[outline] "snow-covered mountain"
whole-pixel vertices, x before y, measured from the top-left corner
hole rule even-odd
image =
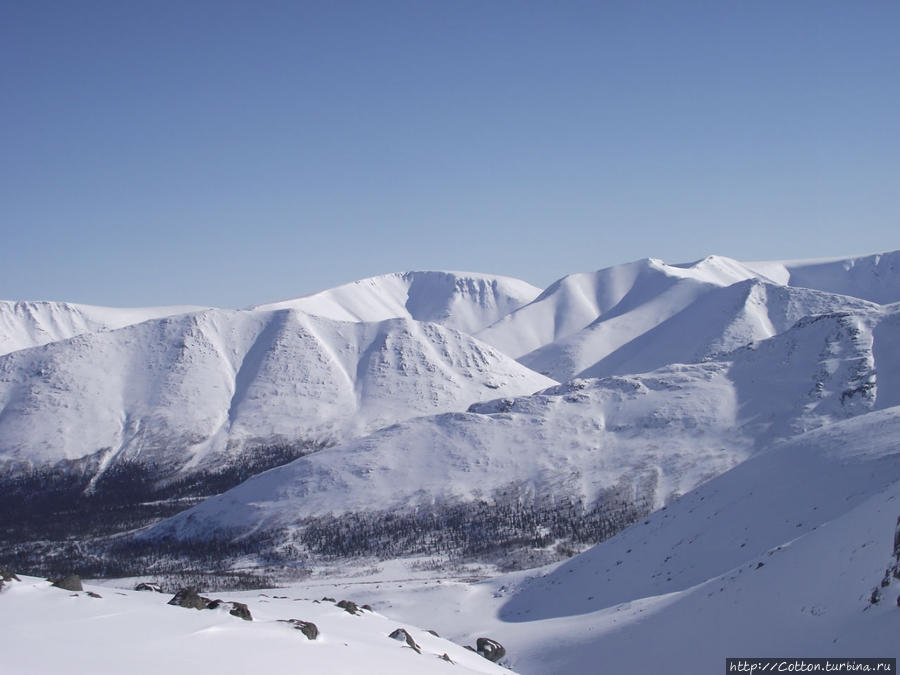
[[[469,519],[494,545],[541,538],[565,540],[573,527],[595,537],[612,532],[781,440],[844,419],[900,404],[895,378],[900,359],[893,347],[900,338],[900,307],[868,305],[855,312],[841,312],[806,318],[785,332],[702,363],[668,366],[646,374],[569,382],[536,395],[472,405],[471,412],[417,418],[274,469],[153,528],[144,536],[201,539],[279,531],[314,553],[339,553],[327,536],[328,527],[345,533],[361,526],[368,535],[352,552],[376,553],[406,525],[419,533],[405,542],[410,550],[431,551],[430,545],[466,547],[465,541],[440,532],[451,530],[456,518]]]
[[[729,285],[758,275],[728,258],[712,256],[689,267],[668,265],[657,259],[647,259],[603,269],[595,272],[569,275],[553,283],[532,302],[516,310],[479,333],[478,337],[516,358],[520,358],[544,346],[569,337],[584,329],[600,317],[612,312],[617,316],[649,302],[656,302],[657,313],[676,312],[699,293],[709,288]],[[646,322],[635,330],[641,332],[653,326]],[[656,323],[662,319],[654,317]]]
[[[57,510],[74,513],[78,495],[116,494],[118,499],[150,504],[161,498],[188,498],[165,513],[304,454],[296,463],[266,474],[156,530],[152,534],[230,538],[233,534],[290,531],[300,550],[332,554],[350,546],[355,552],[404,552],[456,547],[475,555],[510,542],[540,548],[555,540],[582,545],[600,539],[779,440],[900,401],[900,367],[891,346],[897,339],[897,306],[877,304],[897,295],[895,253],[824,263],[743,263],[717,256],[681,266],[650,259],[563,278],[544,291],[515,280],[468,273],[416,272],[376,277],[301,298],[239,311],[203,310],[149,320],[137,309],[124,327],[81,321],[79,335],[0,356],[0,452],[10,505],[45,489],[68,495]],[[364,521],[372,536],[351,541],[329,535],[328,518]],[[449,532],[450,540],[395,537],[394,515],[413,532]],[[476,538],[461,523],[481,527]]]
[[[101,473],[111,464],[130,462],[152,466],[158,481],[181,470],[208,469],[260,446],[321,446],[418,415],[459,409],[502,393],[519,396],[553,384],[495,350],[455,330],[406,319],[392,319],[376,323],[348,323],[308,315],[293,309],[244,311],[213,310],[150,321],[116,330],[94,333],[0,357],[0,460],[33,466],[93,456]]]
[[[368,278],[299,298],[258,306],[262,309],[297,309],[307,313],[342,321],[374,322],[394,318],[405,318],[436,323],[468,333],[473,334],[534,299],[541,293],[540,289],[518,279],[465,272],[417,271]]]
[[[363,600],[405,609],[405,622],[448,630],[457,641],[488,634],[507,646],[507,663],[523,673],[584,672],[599,666],[615,672],[720,671],[726,655],[896,656],[898,577],[892,577],[900,499],[900,278],[897,252],[842,260],[745,264],[715,256],[683,266],[648,260],[564,278],[543,292],[515,280],[460,273],[412,273],[377,277],[298,299],[239,311],[214,310],[106,315],[45,303],[0,311],[10,353],[0,357],[0,455],[6,482],[0,487],[1,543],[28,565],[89,563],[94,570],[150,568],[169,573],[188,559],[206,567],[263,564],[271,569],[312,570],[318,561],[424,556],[386,565],[408,565],[418,574],[463,561],[489,561],[507,569],[530,567],[588,550],[560,565],[504,576],[485,584],[441,583],[421,593],[406,588],[410,579],[387,572],[391,585],[352,582]],[[424,654],[387,638],[383,617],[343,615],[330,606],[257,599],[250,631],[239,633],[228,614],[120,604],[133,601],[69,596],[30,580],[5,589],[0,604],[27,618],[15,640],[25,645],[48,614],[66,614],[88,646],[95,626],[115,616],[122,644],[143,655],[145,630],[185,647],[178,653],[199,661],[198,641],[214,639],[227,663],[263,641],[274,651],[247,667],[278,666],[294,652],[295,631],[274,620],[288,602],[316,617],[331,636],[304,657],[316,667],[421,672],[449,665],[435,658],[444,649],[459,666],[490,673],[490,663],[411,628]],[[254,475],[242,484],[137,533],[130,531]],[[25,670],[48,664],[26,649],[13,652]],[[78,658],[101,672],[111,664],[81,649]],[[137,503],[146,511],[123,517],[118,506]],[[84,501],[61,499],[73,485]],[[90,501],[105,490],[116,499]]]
[[[882,304],[888,304],[900,301],[900,250],[880,254],[823,260],[805,260],[762,262],[749,262],[744,265],[779,284],[814,289],[851,296]]]
[[[786,669],[802,658],[898,658],[900,573],[896,551],[900,497],[900,454],[895,444],[900,431],[900,408],[894,406],[830,424],[781,442],[647,516],[612,538],[563,563],[494,577],[474,584],[444,577],[438,583],[405,579],[402,585],[387,583],[396,573],[353,586],[358,598],[415,625],[424,622],[463,645],[480,633],[492,635],[506,647],[508,664],[525,675],[592,672],[665,673],[675,665],[678,672],[721,673],[727,657],[783,656]],[[318,582],[316,591],[334,593],[346,587],[349,574],[343,574],[330,587]]]
[[[854,265],[854,259],[835,262],[818,276],[798,272],[792,277],[783,263],[757,264],[755,269],[723,256],[711,256],[692,264],[668,265],[653,258],[585,274],[570,275],[556,282],[533,301],[479,332],[477,336],[532,368],[562,382],[573,377],[594,377],[647,371],[670,362],[688,363],[779,333],[804,316],[866,306],[860,298],[877,297],[877,302],[900,300],[900,266],[891,266],[892,254],[884,254],[879,278],[871,284],[881,290],[854,297],[835,295],[831,288],[866,291],[863,271],[873,266],[873,256]],[[844,266],[859,272],[845,280]],[[835,282],[826,284],[827,272],[831,271]],[[775,283],[763,272],[769,271],[779,279]],[[827,288],[828,292],[815,292],[819,285]],[[808,287],[798,282],[810,280]],[[798,265],[789,269],[806,270]]]
[[[896,657],[900,615],[896,602],[900,581],[888,571],[897,564],[894,548],[900,505],[900,452],[895,441],[900,433],[900,409],[896,406],[821,427],[777,445],[697,489],[611,539],[517,589],[496,614],[504,624],[490,627],[515,656],[512,664],[524,672],[580,672],[601,660],[613,672],[659,672],[672,663],[689,672],[719,672],[727,656]]]
[[[152,319],[202,310],[203,308],[191,306],[156,307],[144,308],[114,308],[59,302],[22,302],[0,301],[0,355],[19,350],[67,339],[81,334],[115,329]]]

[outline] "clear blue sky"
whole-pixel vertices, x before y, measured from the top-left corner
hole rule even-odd
[[[115,305],[194,303],[233,307],[298,295],[374,274],[412,269],[459,269],[512,275],[542,286],[565,274],[651,256],[678,263],[717,253],[745,259],[828,256],[900,249],[900,2],[890,1],[525,2],[446,0],[430,2],[26,1],[0,1],[0,299],[55,299]]]

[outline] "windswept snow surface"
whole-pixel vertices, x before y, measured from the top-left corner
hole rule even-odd
[[[814,289],[851,296],[882,304],[888,304],[900,301],[900,250],[878,254],[825,260],[811,260],[752,262],[744,263],[747,267],[781,284]]]
[[[0,672],[5,675],[90,673],[94,675],[144,674],[193,675],[198,672],[288,674],[303,673],[369,673],[376,675],[471,673],[498,674],[511,672],[454,643],[375,612],[363,611],[353,616],[330,602],[314,602],[318,598],[282,597],[256,592],[209,594],[212,598],[246,603],[254,619],[249,622],[220,610],[197,610],[167,605],[171,595],[152,592],[119,591],[108,587],[86,585],[85,589],[102,597],[64,591],[37,577],[21,577],[21,581],[9,581],[0,592],[0,620],[2,624]],[[293,618],[315,623],[320,633],[312,642],[285,620]],[[388,635],[402,626],[421,648],[421,653]],[[441,660],[445,653],[454,663]]]
[[[258,306],[262,309],[277,309],[290,308],[336,320],[372,322],[395,318],[407,318],[435,323],[467,333],[473,334],[540,295],[540,289],[518,279],[465,272],[433,271],[416,271],[368,278],[299,298]]]
[[[214,310],[151,321],[114,331],[94,333],[0,357],[0,455],[2,459],[41,464],[105,451],[110,461],[139,460],[172,467],[199,464],[256,445],[333,442],[417,415],[462,409],[474,401],[491,399],[504,392],[519,396],[553,384],[491,348],[457,331],[408,319],[393,319],[377,323],[346,323],[308,315],[294,309],[240,311]]]
[[[0,355],[69,338],[86,333],[112,330],[152,319],[198,311],[204,308],[185,306],[137,308],[113,308],[58,302],[22,302],[0,301]]]
[[[417,418],[274,469],[152,528],[149,534],[199,538],[299,525],[309,516],[352,512],[439,507],[481,499],[494,503],[545,503],[573,497],[591,506],[614,489],[658,507],[778,441],[839,420],[900,404],[894,384],[880,390],[877,371],[896,372],[900,355],[890,347],[900,341],[898,308],[871,307],[858,313],[842,312],[805,319],[786,332],[704,363],[668,366],[647,374],[573,381],[528,397],[472,405],[472,412]]]

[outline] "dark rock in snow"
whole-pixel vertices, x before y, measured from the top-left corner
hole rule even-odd
[[[451,659],[447,653],[443,653],[442,655],[437,658],[439,658],[451,664],[452,664],[456,663]]]
[[[476,643],[476,651],[485,658],[490,661],[496,663],[505,655],[505,648],[498,642],[490,638],[480,637]]]
[[[134,589],[136,591],[149,591],[161,593],[163,592],[162,588],[158,584],[150,582],[141,582],[136,585]]]
[[[72,574],[63,578],[55,580],[51,580],[53,586],[70,591],[83,591],[83,587],[79,575]]]
[[[316,625],[312,622],[304,621],[297,619],[282,620],[284,619],[278,621],[289,623],[293,625],[295,629],[300,631],[310,640],[314,640],[319,636],[319,631]]]
[[[87,591],[87,595],[90,597],[95,598],[101,598],[103,597],[99,594],[95,592],[91,591]]]
[[[896,561],[900,564],[900,516],[898,516],[897,524],[895,528],[894,539],[894,548],[893,553]]]
[[[880,602],[881,597],[881,593],[880,588],[876,587],[872,592],[870,599],[870,604],[876,604]]]
[[[371,612],[373,612],[374,611],[370,605],[366,604],[365,604],[361,606],[361,609],[364,610]]]
[[[333,598],[325,596],[322,599],[323,602],[331,602],[333,603],[337,601]]]
[[[0,591],[6,582],[13,581],[20,581],[19,577],[15,574],[6,570],[0,570]]]
[[[418,653],[421,654],[421,649],[408,632],[402,628],[398,628],[387,636],[395,640],[403,642]]]
[[[196,589],[190,588],[182,588],[175,595],[167,604],[188,608],[198,609],[199,610],[206,609],[210,603],[210,599],[199,595]]]
[[[335,605],[343,609],[347,612],[351,614],[356,615],[361,613],[358,606],[354,602],[346,600],[342,600]]]
[[[436,637],[440,637],[438,633],[434,630],[433,629],[429,629],[429,630],[425,631],[435,636]]]
[[[252,621],[252,615],[247,605],[243,603],[230,601],[214,600],[207,604],[206,609],[216,609],[220,608],[227,609],[231,615],[235,616],[244,620]]]

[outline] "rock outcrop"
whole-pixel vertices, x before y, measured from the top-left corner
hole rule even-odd
[[[292,618],[293,619],[284,620],[282,619],[278,621],[292,624],[295,629],[301,631],[309,640],[313,640],[317,639],[319,632],[318,628],[315,623]]]
[[[80,592],[84,590],[79,574],[70,574],[70,575],[57,579],[51,580],[53,586],[64,590],[75,592]]]
[[[252,621],[252,615],[247,605],[243,603],[233,601],[213,600],[200,595],[196,589],[190,588],[182,588],[176,594],[167,604],[171,605],[202,610],[207,609],[211,610],[218,609],[225,609],[232,615],[247,621]]]
[[[421,649],[420,647],[406,630],[402,628],[398,628],[389,634],[390,638],[404,643],[421,655]]]
[[[247,605],[239,602],[218,600],[213,600],[207,605],[206,609],[218,609],[220,608],[228,610],[229,614],[247,621],[252,621],[252,615]]]
[[[482,637],[478,637],[476,644],[476,652],[488,660],[495,663],[497,662],[506,654],[505,649],[499,642],[490,638]]]
[[[154,583],[150,582],[141,582],[136,585],[134,589],[136,591],[148,591],[162,593],[163,591],[159,584]]]
[[[208,598],[199,595],[197,589],[189,588],[181,588],[167,604],[187,608],[191,608],[201,610],[206,609],[212,601]]]

